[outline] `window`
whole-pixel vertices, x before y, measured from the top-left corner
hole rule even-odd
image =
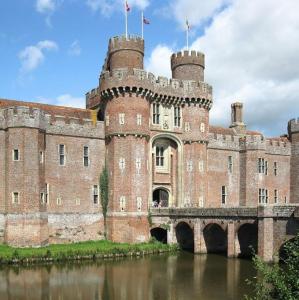
[[[59,162],[60,166],[64,166],[65,164],[65,145],[61,144],[59,146]]]
[[[42,192],[40,194],[40,202],[43,204],[45,204],[45,194],[46,193]]]
[[[287,203],[287,197],[285,195],[284,201],[285,199],[285,203]]]
[[[153,112],[152,118],[153,124],[160,124],[160,104],[154,103],[153,102],[153,107],[152,114]]]
[[[20,160],[20,156],[19,149],[14,149],[13,152],[13,161],[19,161]]]
[[[20,202],[19,196],[19,192],[13,192],[12,195],[12,203],[15,204],[19,204]]]
[[[136,202],[137,206],[137,211],[139,211],[140,212],[142,208],[142,198],[141,197],[137,197],[136,201],[137,203]]]
[[[180,107],[174,107],[174,126],[179,127],[181,126],[181,111]]]
[[[78,198],[76,198],[75,201],[76,206],[79,206],[80,204],[80,199]]]
[[[94,204],[98,204],[99,202],[99,187],[98,185],[94,185],[93,188],[93,202]]]
[[[259,204],[267,204],[268,202],[268,190],[266,189],[259,189]]]
[[[141,159],[140,158],[136,158],[136,169],[138,174],[139,174],[141,167]]]
[[[83,163],[85,167],[88,167],[89,165],[89,147],[85,146],[84,145],[83,152]]]
[[[62,200],[59,196],[56,200],[57,206],[61,206],[62,204]]]
[[[229,173],[232,173],[233,171],[233,160],[232,156],[228,156],[228,169]]]
[[[221,201],[222,205],[226,204],[227,198],[227,193],[226,186],[222,186],[221,191]]]
[[[141,114],[137,114],[137,125],[142,125],[142,115]]]
[[[125,114],[124,113],[120,113],[119,116],[119,123],[120,125],[124,125],[125,123]]]
[[[49,185],[47,182],[45,185],[45,203],[48,204],[49,202]]]
[[[39,153],[39,160],[41,164],[44,163],[44,153],[45,152],[41,151]]]
[[[192,172],[193,168],[193,164],[192,160],[188,160],[190,161],[187,161],[187,170],[188,172]]]
[[[277,204],[278,202],[278,190],[275,189],[274,192],[274,203]]]
[[[277,162],[274,162],[274,176],[277,176],[278,172],[278,169]]]
[[[110,123],[109,116],[108,114],[105,119],[106,126],[109,126]]]
[[[122,172],[125,168],[125,159],[124,158],[120,158],[119,161],[119,167]]]
[[[125,196],[121,196],[120,199],[120,209],[121,211],[125,211],[126,207],[126,200]]]
[[[200,129],[201,133],[204,133],[205,131],[205,123],[201,123],[200,125]]]
[[[268,175],[268,162],[264,160],[266,159],[263,158],[259,158],[258,161],[258,173]]]
[[[164,165],[164,147],[162,146],[156,146],[156,166],[158,166],[163,167]]]
[[[189,122],[185,122],[185,131],[188,132],[190,131],[190,123]]]
[[[200,172],[204,172],[204,162],[205,161],[201,160],[199,162],[199,170]]]

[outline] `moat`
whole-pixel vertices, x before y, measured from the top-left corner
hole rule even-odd
[[[166,300],[170,299],[187,300],[193,299],[210,300],[219,299],[223,300],[234,299],[242,299],[244,294],[250,295],[252,288],[246,284],[245,279],[254,277],[256,272],[251,261],[243,259],[228,259],[224,256],[211,254],[207,255],[195,255],[185,252],[177,254],[169,254],[157,255],[139,258],[86,262],[40,266],[16,267],[0,267],[0,300],[19,299],[26,300],[47,299],[72,300],[76,299],[111,300],[117,299],[126,300]]]

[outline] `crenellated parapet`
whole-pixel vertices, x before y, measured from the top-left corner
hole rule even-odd
[[[295,119],[295,118],[291,120],[288,123],[288,131],[290,136],[292,135],[290,134],[299,133],[299,118]]]
[[[208,139],[209,138],[208,148],[211,149],[219,149],[228,150],[239,151],[240,149],[240,137],[236,135],[225,135],[219,134],[209,133]]]
[[[144,41],[141,37],[135,36],[130,35],[127,39],[125,36],[117,36],[110,39],[108,48],[109,54],[113,54],[115,52],[123,50],[133,50],[139,52],[143,55],[144,53]]]
[[[281,140],[267,139],[266,142],[266,153],[276,155],[282,155],[289,156],[291,153],[291,144],[289,141],[285,140]]]
[[[241,138],[240,139],[240,150],[253,150],[266,151],[266,139],[261,135],[246,135],[245,137]]]
[[[119,68],[121,69],[116,69],[111,72],[107,71],[102,73],[100,79],[100,93],[102,98],[107,98],[116,96],[127,92],[130,93],[135,93],[146,97],[151,101],[160,101],[166,103],[180,104],[191,103],[197,104],[208,109],[212,108],[212,87],[204,82],[188,80],[169,79],[164,77],[160,77],[156,78],[153,74],[140,69],[133,69],[132,71],[127,68]]]
[[[92,119],[80,119],[78,118],[47,114],[42,110],[38,108],[31,108],[24,106],[16,106],[12,107],[0,109],[0,130],[3,129],[22,127],[29,128],[33,128],[45,131],[46,133],[73,136],[95,138],[104,138],[104,127],[103,122],[98,122],[94,123]]]
[[[48,122],[47,118],[44,112],[37,108],[31,108],[24,106],[16,106],[0,109],[0,129],[5,129],[13,127],[23,127],[36,128],[44,130],[46,129]]]
[[[86,109],[93,108],[99,105],[100,101],[100,92],[99,88],[95,88],[85,94],[86,104]]]

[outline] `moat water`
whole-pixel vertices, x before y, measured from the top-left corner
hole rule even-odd
[[[252,288],[246,284],[245,279],[254,277],[256,273],[251,260],[231,259],[218,255],[195,255],[187,253],[182,253],[175,255],[166,254],[155,256],[115,260],[41,266],[19,267],[0,267],[0,300],[20,299],[33,300],[37,299],[44,300],[73,300],[77,299],[88,300],[186,300],[198,299],[203,300],[212,300],[243,299],[245,293],[250,295]]]

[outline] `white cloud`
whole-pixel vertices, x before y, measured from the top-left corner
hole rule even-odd
[[[85,98],[83,97],[73,97],[72,95],[68,94],[65,94],[58,96],[53,104],[61,106],[74,107],[81,108],[85,108]]]
[[[87,5],[92,11],[97,12],[95,11],[100,11],[103,15],[108,16],[113,12],[115,11],[119,11],[124,10],[124,1],[122,0],[86,0]],[[150,0],[128,0],[128,2],[129,6],[133,9],[135,7],[142,10],[149,6]]]
[[[244,118],[249,128],[261,130],[270,135],[278,135],[286,131],[287,121],[292,117],[297,117],[299,110],[298,96],[299,92],[299,60],[297,59],[299,51],[299,20],[298,16],[299,4],[298,0],[250,0],[212,1],[215,5],[206,10],[206,15],[201,16],[204,2],[200,3],[196,0],[175,0],[173,4],[173,12],[179,25],[186,19],[182,4],[187,1],[193,14],[199,18],[198,24],[207,17],[212,19],[202,36],[196,38],[191,48],[204,52],[206,56],[206,81],[213,85],[214,95],[214,105],[211,111],[211,123],[228,126],[230,122],[230,104],[237,100],[244,102]],[[155,64],[157,73],[165,72],[165,66],[159,68],[159,64]],[[160,54],[158,58],[152,57],[151,61],[161,60]]]
[[[36,3],[36,10],[40,13],[44,13],[48,14],[49,13],[53,13],[55,11],[56,7],[57,4],[55,0],[37,0]]]
[[[70,46],[68,53],[69,55],[74,56],[78,56],[80,55],[82,50],[81,51],[81,47],[80,44],[78,40],[75,40]]]
[[[177,0],[173,1],[169,1],[169,4],[161,10],[164,16],[168,17],[174,17],[177,21],[182,29],[186,29],[186,18],[192,27],[195,27],[200,25],[204,22],[208,20],[214,15],[219,12],[222,8],[228,5],[233,0],[210,0],[206,1],[190,0]]]
[[[21,64],[21,72],[26,73],[32,71],[38,67],[44,60],[45,58],[44,51],[54,51],[58,50],[58,45],[53,41],[47,40],[46,40],[38,42],[36,45],[29,46],[24,49],[19,53],[19,57]]]
[[[149,58],[145,61],[146,68],[148,71],[153,73],[156,75],[169,77],[171,76],[170,63],[170,58],[173,51],[172,49],[164,45],[157,45],[152,52]]]
[[[53,99],[39,96],[38,98],[37,96],[37,100],[42,103],[54,105],[70,107],[83,108],[85,108],[85,98],[83,97],[75,97],[70,94],[63,94]]]

